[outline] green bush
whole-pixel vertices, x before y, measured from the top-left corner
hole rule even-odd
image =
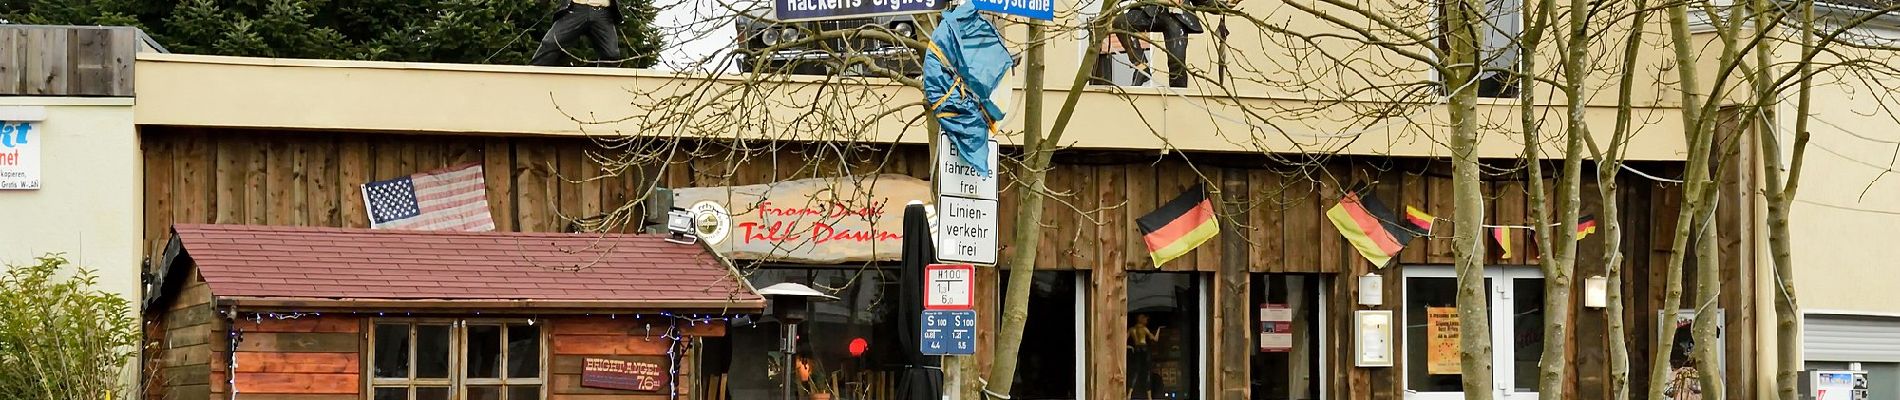
[[[63,256],[55,254],[36,258],[35,265],[9,265],[6,274],[0,277],[0,399],[27,399],[52,400],[126,398],[122,374],[134,357],[139,334],[129,301],[117,295],[96,288],[97,277],[92,270],[72,266]]]

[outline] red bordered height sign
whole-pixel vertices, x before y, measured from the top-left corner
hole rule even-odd
[[[932,264],[925,267],[926,284],[924,308],[930,310],[973,310],[972,295],[974,288],[974,266],[970,264]]]

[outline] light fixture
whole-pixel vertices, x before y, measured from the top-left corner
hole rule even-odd
[[[1590,276],[1585,279],[1584,286],[1584,307],[1598,309],[1606,307],[1608,302],[1607,296],[1608,292],[1607,285],[1608,281],[1606,277],[1602,276]]]
[[[1367,274],[1359,277],[1358,284],[1359,295],[1358,300],[1359,304],[1365,306],[1378,306],[1383,304],[1383,293],[1384,287],[1382,277],[1368,272]]]
[[[914,25],[908,22],[893,22],[891,28],[891,29],[897,36],[901,36],[905,38],[915,38],[916,29]]]
[[[666,241],[681,244],[692,244],[697,243],[698,236],[695,233],[693,221],[691,217],[691,213],[684,209],[675,208],[667,213],[667,227],[669,235]]]

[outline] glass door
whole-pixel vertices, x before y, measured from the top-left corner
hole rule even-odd
[[[1452,268],[1444,266],[1407,266],[1404,273],[1403,336],[1407,399],[1463,399],[1460,340],[1469,330],[1461,328],[1457,319],[1456,278]],[[1493,351],[1493,397],[1501,399],[1536,399],[1536,379],[1543,335],[1543,285],[1541,271],[1530,267],[1488,267],[1484,275],[1484,287],[1489,313],[1490,335]]]

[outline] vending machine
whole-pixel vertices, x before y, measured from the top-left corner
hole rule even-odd
[[[1840,370],[1806,370],[1801,374],[1799,382],[1799,390],[1801,394],[1801,400],[1869,400],[1867,375],[1866,371]]]

